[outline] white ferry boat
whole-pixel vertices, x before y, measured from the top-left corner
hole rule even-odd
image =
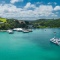
[[[17,31],[20,32],[24,29],[20,28],[14,28],[13,31]]]
[[[17,28],[17,29],[18,32],[22,32],[23,29],[21,28]]]
[[[17,29],[18,28],[14,28],[13,31],[16,31]]]

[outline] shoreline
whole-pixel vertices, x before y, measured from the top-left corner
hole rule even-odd
[[[0,30],[0,32],[6,32],[8,30]]]
[[[49,27],[45,28],[32,28],[35,29],[51,29],[51,28],[47,28]],[[0,30],[0,32],[6,32],[8,30]],[[60,28],[60,27],[54,27],[56,28]],[[53,29],[55,28],[52,28],[52,30]],[[12,28],[12,30],[13,30],[13,29]]]
[[[48,28],[49,27],[45,28],[32,28],[35,29],[56,29],[56,28],[60,29],[60,27]],[[0,30],[0,32],[7,32],[7,30]],[[12,28],[12,30],[13,30],[13,29]]]

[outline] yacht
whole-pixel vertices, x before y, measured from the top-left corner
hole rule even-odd
[[[13,30],[8,30],[6,31],[10,34],[13,34]]]
[[[53,37],[55,38],[50,39],[50,43],[51,42],[55,44],[60,45],[60,39]]]

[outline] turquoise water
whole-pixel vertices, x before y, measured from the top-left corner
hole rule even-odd
[[[52,32],[56,31],[57,32],[56,37],[58,37],[59,39],[60,35],[60,29],[56,28],[54,29],[36,29],[32,31],[34,32],[26,33],[18,32],[14,32],[14,34],[9,34],[6,32],[0,32],[0,60],[60,60],[60,46],[58,46],[54,44],[50,43],[49,39],[50,41],[50,38],[54,37],[54,33]]]

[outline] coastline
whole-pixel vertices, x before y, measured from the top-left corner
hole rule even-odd
[[[8,30],[0,30],[0,32],[6,32]]]
[[[46,27],[46,28],[32,28],[32,29],[50,29],[50,27]],[[7,30],[0,30],[0,32],[6,32]],[[52,28],[60,28],[60,27],[52,27]],[[13,29],[10,29],[13,30]],[[8,29],[9,30],[9,29]]]

